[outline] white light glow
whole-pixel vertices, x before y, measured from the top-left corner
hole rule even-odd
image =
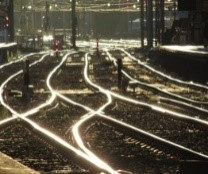
[[[53,39],[54,39],[52,35],[44,35],[43,37],[43,41],[46,42],[53,41]]]

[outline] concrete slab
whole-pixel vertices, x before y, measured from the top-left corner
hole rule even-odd
[[[9,157],[4,154],[0,153],[0,174],[41,174],[38,172],[34,171],[31,169],[21,164],[13,159]]]

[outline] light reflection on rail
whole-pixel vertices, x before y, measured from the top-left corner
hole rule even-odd
[[[9,110],[12,114],[15,117],[13,118],[6,119],[0,122],[2,124],[16,118],[19,118],[23,120],[29,124],[37,130],[43,134],[47,135],[49,137],[53,140],[59,143],[63,146],[74,152],[86,160],[92,163],[92,164],[105,171],[114,174],[118,174],[118,173],[105,163],[94,155],[89,155],[77,149],[68,143],[58,136],[54,134],[48,130],[40,126],[28,118],[27,117],[36,113],[41,109],[51,104],[55,99],[57,94],[60,96],[51,86],[50,81],[55,72],[57,71],[66,60],[69,55],[75,53],[73,52],[74,53],[69,53],[65,55],[59,65],[53,69],[47,78],[47,85],[51,93],[51,96],[49,100],[35,108],[31,109],[31,110],[24,113],[19,113],[12,109],[8,104],[4,102],[3,94],[4,90],[3,89],[6,84],[12,79],[21,73],[22,73],[22,70],[19,71],[11,76],[1,85],[0,90],[0,100],[3,106]],[[99,112],[105,108],[108,103],[107,104],[101,107],[98,111],[94,112],[94,111],[88,108],[88,111],[89,110],[93,111],[93,113]],[[42,61],[47,55],[49,54],[42,56]],[[87,108],[86,106],[85,109],[87,109]],[[64,98],[63,95],[62,98]],[[79,105],[78,102],[77,105]]]
[[[103,114],[102,112],[108,104],[109,105],[112,101],[112,96],[117,98],[123,100],[136,104],[142,105],[144,106],[148,106],[154,110],[158,110],[157,111],[170,113],[179,117],[183,117],[188,119],[192,119],[188,116],[184,115],[174,112],[155,106],[140,102],[117,94],[113,92],[103,88],[97,85],[90,81],[88,77],[88,62],[87,60],[88,54],[86,54],[85,59],[85,68],[84,75],[87,82],[94,87],[98,89],[98,90],[106,95],[108,99],[108,102],[102,106],[97,110],[96,111],[88,107],[75,102],[59,93],[52,88],[50,82],[51,78],[53,75],[61,66],[65,61],[70,53],[65,55],[61,62],[50,74],[47,79],[47,85],[51,93],[51,96],[49,100],[37,107],[27,112],[23,113],[22,114],[18,113],[5,103],[3,99],[3,89],[5,84],[10,80],[17,75],[21,73],[20,71],[15,75],[10,77],[10,78],[1,85],[0,90],[0,100],[3,106],[4,105],[13,114],[14,118],[10,118],[6,120],[1,121],[0,124],[7,121],[18,117],[32,125],[34,128],[45,134],[69,149],[75,152],[87,160],[104,169],[110,173],[117,174],[118,172],[113,169],[107,164],[100,159],[85,147],[83,142],[79,134],[79,127],[87,120],[92,118],[93,116],[98,115],[119,123],[120,124],[133,129],[138,129],[130,125],[109,117]],[[56,135],[55,135],[49,131],[41,127],[34,122],[27,118],[28,116],[33,114],[37,112],[44,107],[48,106],[49,105],[53,102],[56,97],[57,96],[63,99],[68,102],[81,107],[88,111],[89,113],[83,116],[80,121],[77,122],[73,127],[73,134],[78,144],[82,149],[85,153],[81,152],[83,151],[78,150],[66,142]],[[205,124],[208,124],[207,122],[204,122],[200,120],[197,120]],[[183,148],[188,149],[182,146],[180,147]],[[153,136],[155,135],[150,134],[148,134]],[[154,136],[157,138],[160,138],[158,137]],[[173,142],[168,142],[171,143]]]

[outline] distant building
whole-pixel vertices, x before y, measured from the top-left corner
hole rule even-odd
[[[13,42],[14,40],[14,29],[13,12],[13,0],[1,0],[0,3],[0,42]]]
[[[17,53],[17,45],[18,44],[14,43],[14,30],[13,11],[13,0],[0,0],[0,63],[4,63],[11,59],[15,58]]]

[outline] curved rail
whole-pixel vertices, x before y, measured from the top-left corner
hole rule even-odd
[[[84,159],[89,162],[97,168],[99,168],[109,173],[112,173],[105,169],[106,168],[107,168],[105,164],[103,168],[103,162],[99,162],[98,164],[98,160],[94,159],[88,155],[77,149],[65,141],[60,138],[60,137],[56,135],[44,128],[40,126],[31,120],[27,118],[29,116],[33,114],[38,112],[41,109],[49,105],[55,100],[56,96],[57,93],[55,92],[51,86],[50,81],[54,73],[58,72],[57,71],[60,67],[66,60],[69,55],[75,53],[73,52],[65,55],[62,60],[58,65],[59,66],[55,67],[49,75],[47,79],[47,85],[49,89],[52,94],[49,100],[43,104],[39,105],[38,107],[34,108],[27,112],[23,113],[18,113],[14,110],[8,105],[4,102],[3,95],[3,89],[6,84],[9,81],[13,78],[23,72],[21,71],[20,71],[13,75],[9,78],[1,85],[0,90],[0,102],[1,100],[3,106],[7,108],[15,117],[15,118],[19,118],[22,120],[36,131],[36,133],[38,133],[46,138],[48,138],[53,141],[57,143],[66,149],[67,149],[71,151]],[[109,170],[112,171],[114,170]]]
[[[156,73],[161,76],[173,81],[178,83],[192,86],[197,87],[198,87],[208,90],[208,86],[203,85],[198,83],[195,83],[191,81],[189,82],[177,79],[167,75],[155,69],[150,66],[143,63],[139,60],[123,49],[121,48],[120,50],[124,52],[127,56],[131,58],[132,60],[137,61],[137,63],[143,66],[153,72]]]
[[[195,104],[201,104],[208,105],[208,102],[202,102],[190,99],[173,93],[163,90],[158,88],[153,85],[142,82],[130,76],[126,71],[122,70],[122,73],[128,78],[132,81],[142,86],[144,86],[148,88],[150,88],[154,90],[164,94],[172,97],[175,98],[179,99],[183,101],[189,102]],[[107,49],[106,52],[108,56],[109,56],[111,60],[113,60],[115,66],[117,66],[116,60],[112,57],[108,51]],[[146,67],[148,65],[143,64],[139,64]],[[149,67],[148,69],[152,71],[153,68],[152,68],[148,66]],[[163,74],[164,73],[162,73],[158,71],[157,73]],[[164,74],[165,75],[167,79],[168,76]],[[152,72],[156,73],[156,71],[154,71]],[[128,55],[129,57],[129,54]]]
[[[208,159],[208,156],[192,150],[180,145],[176,144],[172,142],[159,137],[147,132],[125,123],[109,117],[96,111],[94,112],[96,113],[91,113],[87,116],[86,116],[76,124],[73,128],[74,135],[77,142],[84,151],[90,155],[92,155],[90,151],[87,149],[86,148],[79,135],[78,136],[78,131],[79,127],[87,121],[95,117],[92,116],[96,114],[101,115],[99,116],[108,120],[111,120],[111,122],[118,124],[122,125],[120,126],[125,126],[125,128],[129,128],[130,129],[135,130],[140,133],[145,134],[145,135],[155,139],[161,142],[166,143],[169,145],[179,149],[195,155],[200,157],[204,159]],[[110,93],[111,95],[114,93],[107,91],[109,90],[102,89],[102,87],[100,87],[98,88],[103,90],[102,91],[106,93]],[[87,55],[86,53],[85,60],[86,62],[86,66],[84,67],[88,67],[87,59]],[[126,100],[125,96],[124,98],[120,96],[119,98]],[[155,107],[151,108],[154,109],[158,110],[158,108],[153,108]],[[93,87],[95,85],[94,83]],[[80,137],[78,138],[75,137]],[[87,75],[86,73],[85,75]],[[159,111],[161,111],[160,109]]]

